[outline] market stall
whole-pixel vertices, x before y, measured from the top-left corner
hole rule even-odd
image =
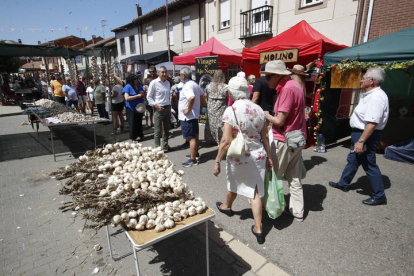
[[[346,48],[347,46],[336,43],[323,35],[310,26],[306,21],[301,21],[293,27],[265,42],[250,48],[244,48],[242,53],[243,63],[243,69],[247,75],[252,74],[259,78],[261,64],[277,59],[283,60],[287,65],[291,69],[296,63],[305,66],[314,61],[318,61],[315,69],[311,78],[307,79],[305,83],[306,91],[307,95],[306,100],[307,111],[308,133],[307,145],[310,146],[314,145],[313,127],[318,127],[317,115],[314,114],[317,112],[318,97],[315,93],[319,87],[317,72],[322,65],[322,58],[325,53],[330,52],[334,52]]]
[[[295,64],[305,65],[319,58],[322,58],[325,53],[338,51],[347,47],[347,46],[336,43],[323,35],[310,26],[306,21],[302,21],[291,28],[267,41],[250,48],[244,48],[242,54],[243,70],[245,71],[246,75],[253,74],[259,77],[261,64],[260,61],[260,54],[266,52],[278,51],[292,49],[298,49],[297,61],[287,63],[290,68]],[[267,61],[275,59],[284,59],[279,57],[274,56]]]
[[[190,65],[194,66],[196,63],[196,58],[203,57],[214,56],[218,56],[218,67],[224,71],[225,71],[231,66],[235,65],[239,66],[241,61],[241,54],[228,48],[218,41],[215,37],[211,37],[211,38],[201,45],[195,49],[187,53],[173,58],[173,63],[176,65]]]
[[[387,125],[383,132],[382,148],[394,143],[408,140],[414,136],[414,85],[413,81],[414,73],[414,27],[390,34],[334,53],[329,53],[324,56],[324,68],[326,75],[323,81],[320,106],[319,113],[323,122],[319,131],[329,140],[337,140],[350,134],[349,118],[359,99],[359,80],[363,71],[371,67],[383,67],[386,71],[386,78],[384,84],[380,86],[387,94],[389,99],[390,115]],[[354,79],[356,84],[350,84]]]

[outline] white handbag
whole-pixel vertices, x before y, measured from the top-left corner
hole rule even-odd
[[[246,145],[244,137],[238,124],[238,122],[235,114],[233,109],[232,107],[233,112],[236,122],[238,130],[239,130],[237,135],[236,138],[233,139],[227,151],[227,156],[232,157],[238,157],[244,154],[248,149]]]

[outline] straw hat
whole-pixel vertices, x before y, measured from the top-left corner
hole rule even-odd
[[[274,60],[267,63],[266,62],[265,70],[260,72],[263,74],[272,74],[285,75],[289,75],[292,73],[286,69],[286,66],[284,62],[280,60]]]
[[[119,77],[115,76],[114,75],[115,84],[120,85],[122,85],[122,81]]]
[[[309,75],[306,73],[305,72],[305,67],[301,65],[297,64],[295,65],[294,65],[292,69],[286,69],[288,70],[294,74],[298,75],[307,76]]]

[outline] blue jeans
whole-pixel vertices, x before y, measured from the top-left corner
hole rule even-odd
[[[366,147],[366,152],[359,154],[352,152],[349,153],[347,159],[348,163],[345,167],[340,180],[338,184],[342,186],[349,186],[361,164],[366,173],[370,181],[373,194],[371,195],[375,199],[380,199],[385,198],[384,186],[381,172],[376,162],[376,158],[375,151],[380,142],[381,136],[381,130],[375,130],[365,143]],[[358,132],[351,132],[351,148],[353,148],[355,143],[359,140],[362,133],[362,131]]]

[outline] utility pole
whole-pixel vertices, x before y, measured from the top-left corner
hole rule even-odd
[[[170,52],[170,45],[169,28],[168,11],[168,0],[166,0],[166,25],[167,41],[168,55],[168,59],[169,63],[171,61]]]
[[[103,34],[103,38],[105,38],[105,34],[104,31],[105,27],[107,24],[106,23],[106,19],[102,18],[104,19],[101,19],[101,23]]]

